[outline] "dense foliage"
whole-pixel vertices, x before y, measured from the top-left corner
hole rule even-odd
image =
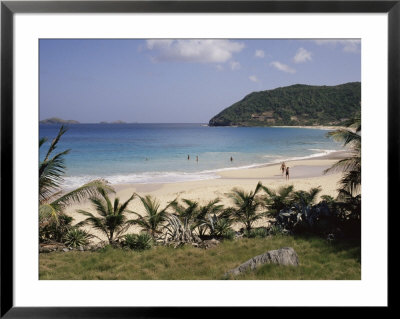
[[[251,93],[213,117],[209,122],[209,126],[262,126],[285,125],[342,125],[347,120],[352,117],[360,110],[361,92],[361,82],[352,82],[335,86],[317,86],[303,85],[299,84],[275,89]]]
[[[128,234],[124,236],[123,246],[127,247],[134,250],[141,251],[146,250],[152,248],[153,244],[153,238],[149,233],[143,232],[144,233],[136,234]]]

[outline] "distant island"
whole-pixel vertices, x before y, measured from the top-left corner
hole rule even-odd
[[[38,123],[43,124],[82,124],[78,121],[74,120],[65,120],[60,118],[54,117],[43,120],[42,120]],[[98,123],[101,124],[128,124],[128,123],[121,120],[116,120],[118,121],[109,122],[103,121]]]
[[[100,124],[126,124],[128,123],[120,120],[116,120],[118,121],[109,122],[105,121],[100,122]]]
[[[81,123],[75,120],[64,120],[59,118],[53,117],[54,118],[50,118],[43,120],[42,120],[38,123],[43,124],[79,124]]]
[[[280,88],[251,93],[210,119],[209,126],[314,126],[321,125],[340,126],[355,114],[361,110],[361,82],[351,82],[349,83],[333,86],[315,86],[298,84]]]

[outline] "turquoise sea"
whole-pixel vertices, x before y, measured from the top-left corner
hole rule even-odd
[[[251,167],[293,159],[311,158],[342,149],[341,145],[326,137],[327,130],[296,128],[250,127],[211,127],[201,123],[197,124],[86,124],[70,125],[59,143],[57,150],[72,149],[66,157],[67,172],[64,188],[76,187],[94,178],[104,178],[113,183],[160,183],[217,178],[215,171]],[[49,141],[41,148],[39,156],[41,160],[52,138],[56,136],[60,126],[39,124],[39,137],[48,137]]]

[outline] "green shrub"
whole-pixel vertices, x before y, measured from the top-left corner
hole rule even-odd
[[[245,230],[244,235],[245,237],[252,238],[263,238],[267,237],[269,233],[267,229],[263,227],[259,228],[252,229],[249,231]]]
[[[224,232],[223,233],[222,235],[223,239],[232,240],[236,237],[235,236],[236,232],[232,229],[230,228]]]
[[[153,245],[153,239],[151,235],[147,233],[142,233],[138,234],[128,234],[124,236],[124,246],[125,246],[131,249],[140,251],[150,249]]]
[[[73,247],[75,248],[80,246],[84,246],[88,244],[90,240],[93,236],[91,234],[84,230],[77,228],[72,228],[66,233],[64,241],[65,245],[69,247]]]
[[[50,219],[45,222],[39,223],[39,240],[41,243],[48,242],[62,242],[65,236],[72,227],[71,224],[73,218],[64,214],[59,214],[58,219],[58,223],[55,219]]]

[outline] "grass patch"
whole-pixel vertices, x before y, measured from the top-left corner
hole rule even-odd
[[[359,242],[349,241],[331,244],[320,238],[303,236],[299,237],[287,236],[275,236],[266,238],[246,238],[236,241],[225,241],[215,248],[205,250],[187,246],[176,249],[171,247],[157,246],[149,250],[140,252],[128,250],[106,248],[97,252],[85,252],[73,251],[66,253],[58,252],[40,255],[39,279],[44,280],[144,280],[200,280],[223,279],[225,272],[236,267],[247,260],[266,251],[291,246],[298,253],[300,265],[296,267],[288,267],[269,264],[235,278],[246,280],[252,279],[259,280],[331,280],[335,279],[346,280],[361,280],[361,248]]]

